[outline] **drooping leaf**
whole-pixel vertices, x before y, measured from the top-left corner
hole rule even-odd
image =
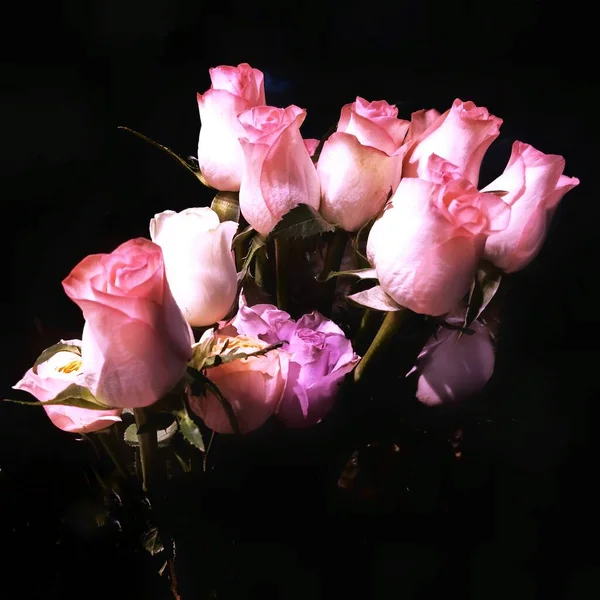
[[[118,129],[126,131],[132,134],[146,142],[156,147],[166,153],[172,158],[181,166],[194,175],[194,177],[207,187],[212,188],[206,181],[200,170],[196,166],[189,163],[168,147],[161,144],[155,141],[141,133],[124,126],[118,126]]]
[[[174,422],[174,418],[172,412],[159,412],[155,411],[156,404],[154,404],[151,411],[146,411],[146,422],[141,425],[138,429],[138,433],[141,434],[154,431],[163,431],[168,429]],[[178,408],[179,404],[175,407]]]
[[[238,282],[242,281],[250,271],[253,262],[256,257],[258,251],[265,247],[266,241],[264,237],[258,234],[257,233],[252,240],[250,247],[246,256],[243,261],[242,266],[237,278]]]
[[[191,381],[191,390],[192,394],[201,396],[206,394],[207,390],[212,392],[218,400],[226,415],[233,430],[236,434],[240,433],[238,422],[234,411],[231,405],[216,385],[204,374],[188,366],[187,373]]]
[[[372,288],[347,296],[347,299],[361,306],[372,309],[385,312],[394,312],[403,310],[403,306],[398,305],[379,285]]]
[[[192,445],[197,448],[202,452],[204,452],[205,448],[201,432],[197,424],[193,420],[185,408],[183,408],[175,413],[180,430],[185,440]]]
[[[219,191],[215,196],[210,207],[219,217],[220,222],[231,221],[239,222],[240,217],[239,192]]]
[[[37,406],[45,406],[57,405],[70,406],[92,410],[110,410],[114,408],[101,403],[98,399],[94,397],[90,390],[82,386],[75,384],[71,384],[53,399],[45,402],[33,401],[24,401],[9,399],[2,399],[5,401],[22,405]]]
[[[341,271],[332,271],[326,276],[324,278],[320,276],[316,277],[317,281],[321,282],[325,282],[332,279],[336,277],[351,276],[357,277],[360,279],[368,280],[369,279],[377,279],[376,272],[374,268],[364,268],[360,269]]]
[[[124,434],[124,440],[128,445],[133,446],[138,446],[139,442],[137,434],[137,427],[135,423],[133,423],[126,428]]]
[[[36,360],[32,368],[33,372],[37,375],[37,367],[48,360],[53,356],[59,352],[65,351],[66,352],[70,352],[81,356],[81,350],[80,346],[65,343],[62,339],[61,341],[55,344],[44,350]]]
[[[464,328],[468,327],[472,322],[481,316],[484,311],[498,291],[502,277],[502,271],[487,261],[481,261],[470,290],[467,302],[467,309],[464,320]]]
[[[124,434],[124,441],[131,446],[139,446],[139,440],[138,435],[151,431],[156,431],[157,435],[157,442],[159,447],[163,447],[168,446],[171,440],[177,431],[178,427],[177,422],[174,421],[164,429],[158,429],[158,430],[147,427],[137,428],[136,424],[132,424],[127,427]]]
[[[211,356],[206,359],[203,364],[203,369],[208,369],[238,360],[245,359],[245,358],[262,356],[273,350],[281,347],[286,342],[281,341],[256,351],[248,353],[242,352],[237,352],[229,354],[225,354],[221,353],[217,355]],[[221,352],[225,351],[225,346],[224,348]]]
[[[242,245],[247,240],[256,232],[249,224],[244,230],[236,234],[233,239],[232,244],[232,249],[235,249]]]
[[[153,556],[157,555],[165,549],[160,539],[159,534],[158,528],[155,526],[151,526],[148,531],[145,532],[142,537],[142,544],[145,549]]]
[[[327,232],[331,232],[335,230],[335,226],[326,221],[317,210],[305,204],[299,204],[282,217],[269,234],[270,238],[300,239],[318,235]]]

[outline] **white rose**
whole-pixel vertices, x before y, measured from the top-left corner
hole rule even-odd
[[[167,279],[174,298],[189,324],[198,327],[210,325],[224,318],[233,304],[237,291],[237,275],[233,252],[231,248],[233,238],[239,225],[233,221],[220,222],[217,214],[209,208],[190,208],[178,213],[169,210],[156,215],[150,222],[150,233],[152,241],[160,246],[163,253]]]

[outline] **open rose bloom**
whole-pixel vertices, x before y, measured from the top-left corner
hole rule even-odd
[[[157,484],[151,460],[163,460],[173,450],[183,472],[200,464],[184,455],[186,450],[205,452],[202,468],[223,448],[264,449],[315,441],[343,430],[343,447],[389,436],[396,422],[375,413],[386,403],[399,414],[416,401],[427,407],[455,404],[474,398],[494,379],[496,329],[502,325],[500,290],[510,274],[525,268],[538,256],[560,202],[580,181],[565,174],[565,159],[515,140],[507,166],[490,182],[479,181],[485,154],[501,133],[502,119],[484,107],[457,98],[446,111],[428,108],[405,115],[386,100],[352,96],[330,117],[336,131],[321,139],[309,139],[310,110],[291,104],[284,107],[267,105],[262,72],[246,63],[209,69],[211,87],[197,97],[201,124],[198,142],[199,181],[214,190],[212,204],[172,210],[182,198],[174,189],[171,208],[139,216],[150,227],[146,237],[129,239],[110,252],[77,258],[62,284],[67,297],[80,308],[81,336],[47,349],[14,387],[35,396],[54,425],[64,431],[89,434],[111,427],[110,438],[137,447],[145,491]],[[162,428],[163,420],[181,445],[162,451],[170,439]],[[335,447],[329,438],[319,450]]]
[[[41,402],[46,402],[53,399],[70,385],[75,384],[85,386],[85,377],[82,367],[82,358],[80,354],[70,351],[59,351],[47,360],[38,365],[36,369],[29,369],[25,375],[13,388],[28,392]],[[58,428],[71,433],[89,433],[103,429],[120,420],[121,409],[107,410],[94,410],[62,405],[52,405],[43,407],[52,423]],[[66,345],[81,347],[81,340],[60,341]]]

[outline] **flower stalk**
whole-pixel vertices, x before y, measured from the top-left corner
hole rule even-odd
[[[349,237],[347,232],[340,228],[336,228],[329,243],[325,257],[323,269],[319,279],[324,280],[332,271],[338,271],[340,267]],[[335,298],[335,293],[337,282],[337,278],[333,278],[323,283],[324,289],[322,299],[322,308],[321,312],[326,316],[331,316],[333,305]]]
[[[357,384],[362,381],[374,365],[393,339],[401,326],[405,321],[410,312],[407,308],[398,311],[388,312],[385,317],[376,335],[362,359],[354,370],[354,380]]]
[[[157,454],[158,448],[157,435],[156,431],[147,431],[142,433],[138,433],[140,459],[142,470],[143,489],[147,494],[154,490],[158,479],[157,462]],[[133,411],[138,432],[148,421],[146,410],[141,408],[137,408]]]

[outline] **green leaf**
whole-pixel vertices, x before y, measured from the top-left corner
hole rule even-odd
[[[205,395],[207,390],[211,391],[215,395],[222,407],[225,413],[233,430],[236,434],[240,433],[239,427],[235,413],[231,405],[216,385],[204,374],[195,370],[195,369],[188,367],[187,372],[188,375],[192,381],[191,388],[192,395]]]
[[[361,269],[342,271],[331,271],[326,277],[316,276],[317,281],[321,282],[325,282],[331,279],[336,277],[349,276],[354,276],[364,280],[373,279],[377,279],[376,272],[374,268],[365,268]]]
[[[81,357],[81,350],[80,346],[65,343],[63,339],[61,341],[55,344],[44,350],[36,360],[34,364],[32,369],[35,374],[37,374],[37,367],[48,360],[57,353],[62,351],[69,352],[76,354]]]
[[[253,262],[256,257],[257,252],[266,246],[266,241],[264,237],[257,233],[253,238],[248,252],[242,264],[242,266],[237,278],[238,282],[241,282],[249,272],[251,268]]]
[[[210,335],[196,345],[193,350],[193,357],[187,365],[197,371],[202,371],[204,365],[210,354],[215,343],[214,336]]]
[[[487,261],[481,261],[470,290],[467,302],[467,309],[464,321],[464,327],[466,328],[482,314],[498,291],[502,277],[502,271]]]
[[[239,192],[219,191],[215,196],[210,207],[219,217],[220,222],[230,221],[239,222],[240,217]]]
[[[335,230],[335,226],[327,222],[320,214],[317,210],[305,204],[300,204],[285,214],[268,235],[272,238],[301,239],[321,234],[327,232],[331,232]]]
[[[237,352],[229,354],[220,354],[213,356],[207,358],[203,364],[203,369],[208,369],[238,360],[245,359],[245,358],[262,356],[273,350],[282,347],[285,341],[278,342],[256,351],[248,353],[241,352]]]
[[[194,175],[194,177],[207,187],[214,189],[206,181],[199,169],[189,163],[169,148],[134,130],[124,126],[118,126],[118,129],[126,131],[154,146],[166,153],[172,158],[181,166]]]
[[[235,249],[245,243],[246,240],[252,236],[256,231],[249,225],[242,231],[236,234],[233,239],[232,244],[232,249]]]
[[[22,405],[37,406],[45,406],[58,405],[71,406],[79,408],[84,408],[90,410],[110,410],[114,408],[104,404],[94,397],[88,388],[75,384],[71,384],[53,399],[45,402],[31,401],[25,401],[6,399],[2,400]]]
[[[178,430],[177,422],[173,421],[166,429],[153,430],[157,432],[157,442],[159,447],[163,447],[168,446],[172,438]],[[139,442],[138,435],[152,430],[153,429],[143,428],[138,429],[135,423],[127,427],[124,434],[124,441],[129,445],[134,447],[139,446]]]
[[[164,550],[164,547],[160,539],[159,534],[158,528],[156,526],[152,526],[148,531],[143,534],[142,539],[142,544],[147,551],[153,556],[158,554]]]
[[[177,419],[181,433],[186,441],[197,448],[202,452],[204,452],[205,448],[201,432],[197,424],[193,420],[185,408],[175,412],[175,415]]]
[[[385,312],[395,312],[403,310],[405,309],[396,303],[390,296],[385,293],[381,286],[374,286],[376,287],[347,296],[347,299],[363,307]]]

